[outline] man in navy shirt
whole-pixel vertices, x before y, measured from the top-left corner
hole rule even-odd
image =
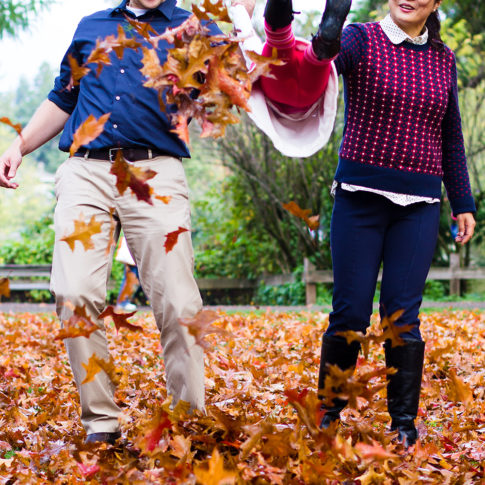
[[[65,339],[72,370],[79,390],[82,414],[81,419],[87,433],[87,442],[113,442],[120,437],[119,408],[113,398],[114,388],[107,375],[100,371],[91,382],[82,384],[87,374],[82,364],[87,364],[92,355],[107,360],[109,356],[103,321],[98,318],[105,306],[106,286],[110,274],[111,256],[106,249],[110,244],[111,230],[114,219],[116,237],[122,227],[130,249],[139,269],[141,283],[150,300],[161,336],[168,394],[176,401],[187,400],[196,409],[204,409],[204,380],[203,351],[177,319],[193,317],[201,308],[201,298],[193,276],[193,253],[190,236],[190,214],[187,185],[181,158],[189,156],[188,149],[172,130],[167,114],[175,109],[170,106],[161,111],[157,91],[143,86],[141,49],[125,49],[122,58],[111,52],[110,62],[98,73],[96,65],[72,88],[69,56],[82,66],[95,47],[97,39],[118,35],[118,25],[122,26],[126,35],[147,47],[152,46],[130,26],[126,16],[148,23],[158,33],[179,25],[191,15],[176,6],[176,0],[124,0],[117,8],[101,11],[82,19],[61,65],[61,70],[54,87],[18,138],[0,158],[0,186],[16,189],[14,178],[23,156],[35,150],[63,130],[59,149],[68,151],[77,128],[92,114],[97,118],[110,112],[104,131],[93,141],[83,146],[57,170],[55,188],[57,203],[55,214],[56,241],[54,249],[51,288],[56,298],[57,312],[62,323],[71,317],[73,307],[85,307],[87,313],[100,327],[88,337]],[[153,170],[158,174],[149,181],[154,193],[171,197],[169,204],[153,199],[153,206],[137,198],[128,190],[121,196],[116,187],[116,178],[110,171],[116,150],[121,148],[126,159],[136,167]],[[93,216],[101,223],[101,233],[93,235],[94,248],[86,251],[78,241],[73,250],[60,238],[73,232],[74,220],[90,221]],[[184,227],[172,251],[166,252],[164,246],[166,235]],[[168,44],[162,40],[157,48],[161,63],[166,61]],[[209,26],[215,35],[221,32],[215,26]]]

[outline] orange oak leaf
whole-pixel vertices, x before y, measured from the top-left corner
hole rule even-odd
[[[83,213],[81,213],[78,220],[74,220],[74,232],[59,239],[68,244],[72,251],[74,251],[76,241],[80,241],[85,250],[94,249],[94,244],[91,239],[93,235],[100,233],[102,222],[98,222],[93,215],[90,220],[86,225]]]
[[[314,216],[310,216],[312,210],[308,209],[301,209],[299,205],[295,201],[291,201],[288,203],[284,203],[282,207],[292,214],[299,218],[303,220],[311,230],[317,230],[319,226],[319,215]]]
[[[10,297],[10,284],[8,278],[0,278],[0,297],[3,297],[1,296],[8,298]]]
[[[201,483],[205,485],[232,485],[236,483],[237,472],[226,470],[224,466],[224,458],[219,453],[217,449],[215,448],[208,463],[208,468],[201,465],[194,466],[194,473],[197,479],[198,483]]]
[[[203,0],[201,6],[205,10],[201,10],[195,3],[192,6],[192,12],[201,20],[212,20],[208,14],[210,14],[215,17],[217,21],[222,22],[231,22],[228,12],[227,8],[223,2],[218,2],[212,3],[211,0]]]
[[[128,48],[133,50],[137,49],[142,46],[134,37],[128,38],[126,36],[125,31],[121,25],[118,25],[118,35],[115,39],[112,45],[113,50],[116,54],[119,59],[122,59],[124,54],[124,49]]]
[[[175,116],[176,125],[175,123],[175,128],[170,131],[175,134],[186,144],[190,144],[190,137],[188,125],[188,121],[187,117],[180,113]]]
[[[73,136],[73,142],[70,148],[70,155],[73,156],[81,146],[88,144],[95,139],[104,131],[104,127],[111,113],[107,113],[96,119],[93,115],[89,115],[87,119],[78,127]]]
[[[101,318],[111,317],[118,332],[122,328],[126,328],[131,331],[142,331],[143,329],[142,327],[129,323],[127,320],[133,316],[137,311],[126,313],[117,313],[114,308],[114,307],[110,305],[98,316]]]
[[[209,344],[203,339],[207,335],[216,333],[227,337],[231,333],[222,328],[213,326],[213,323],[221,318],[219,314],[212,310],[201,310],[193,318],[180,318],[178,323],[188,328],[188,331],[195,339],[196,344],[207,350],[209,348]]]
[[[13,123],[9,118],[5,117],[1,117],[0,120],[0,122],[6,124],[10,126],[21,136],[22,130],[22,125]]]
[[[141,450],[145,452],[153,452],[157,448],[161,438],[165,429],[172,429],[172,423],[167,412],[160,410],[154,417],[138,437],[137,443]]]
[[[81,364],[86,371],[86,375],[85,379],[80,384],[85,384],[93,381],[95,377],[100,371],[104,371],[113,383],[113,384],[117,385],[119,382],[119,373],[111,356],[109,360],[105,360],[99,357],[94,353],[93,353],[89,359],[87,364],[83,363]]]
[[[70,54],[68,54],[68,61],[70,66],[71,74],[71,80],[67,89],[69,90],[73,87],[79,85],[79,81],[87,74],[91,71],[89,68],[79,65],[78,61]]]
[[[86,305],[81,306],[83,307],[77,306],[73,309],[73,313],[69,320],[63,322],[62,328],[59,331],[55,338],[55,340],[70,338],[84,337],[89,338],[92,333],[99,329],[99,328],[91,319],[87,314]]]
[[[392,347],[404,345],[405,341],[402,339],[401,334],[407,332],[411,331],[414,327],[414,325],[396,325],[395,322],[401,317],[405,310],[401,309],[396,311],[390,316],[386,315],[382,318],[381,322],[381,326],[383,330],[382,338],[385,340],[390,340]]]
[[[164,203],[165,204],[169,204],[172,198],[172,196],[168,195],[169,196],[164,196],[156,195],[155,193],[154,198]]]
[[[121,196],[129,187],[138,200],[142,200],[153,206],[153,202],[151,197],[152,189],[146,182],[156,176],[157,172],[150,169],[145,169],[131,165],[125,160],[121,150],[118,150],[116,154],[115,160],[111,167],[110,173],[116,175],[116,186]]]
[[[157,35],[156,30],[151,26],[149,22],[143,22],[135,20],[130,17],[125,15],[125,17],[128,22],[135,30],[138,34],[147,40],[149,40],[152,34]]]
[[[449,374],[452,385],[451,388],[452,394],[456,401],[461,402],[466,406],[473,402],[473,392],[470,386],[457,376],[455,369],[450,369]]]
[[[85,64],[97,64],[98,66],[95,74],[99,77],[102,70],[105,65],[110,65],[111,61],[109,55],[110,45],[109,47],[109,42],[104,42],[99,39],[97,39],[95,48],[91,52]]]
[[[178,243],[178,238],[181,233],[188,232],[188,229],[181,227],[178,228],[178,229],[167,234],[165,235],[166,239],[164,244],[165,252],[167,253],[173,250],[174,246]]]
[[[255,52],[251,51],[246,51],[246,54],[252,62],[249,72],[250,81],[254,82],[262,76],[271,78],[275,79],[275,76],[271,72],[271,66],[280,66],[286,64],[286,62],[282,60],[277,58],[277,52],[273,53],[272,57],[265,57]]]

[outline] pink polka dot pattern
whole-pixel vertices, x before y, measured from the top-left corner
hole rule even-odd
[[[430,48],[429,44],[421,46],[405,42],[398,45],[392,44],[378,23],[350,24],[344,31],[342,38],[342,49],[336,61],[337,70],[344,76],[346,111],[346,121],[343,139],[339,154],[340,158],[360,164],[363,171],[367,167],[393,169],[405,173],[408,180],[412,174],[442,177],[451,203],[459,209],[473,206],[466,161],[458,102],[456,71],[454,55],[447,47],[440,52]]]

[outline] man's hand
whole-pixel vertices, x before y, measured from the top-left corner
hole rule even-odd
[[[457,243],[461,243],[463,245],[467,243],[473,236],[474,230],[476,223],[474,217],[472,213],[462,213],[457,216],[458,230],[458,234],[455,240]]]
[[[252,17],[254,10],[256,2],[256,0],[231,0],[231,2],[232,6],[239,5],[240,5],[244,6],[248,13],[250,17]]]
[[[16,141],[6,151],[0,158],[0,186],[7,188],[15,189],[19,186],[13,180],[17,172],[17,170],[22,161],[22,154],[20,148],[20,143]]]

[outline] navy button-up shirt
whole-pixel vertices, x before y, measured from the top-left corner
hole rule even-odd
[[[139,147],[154,148],[177,157],[190,157],[188,149],[178,136],[170,131],[173,127],[166,115],[160,108],[157,90],[143,87],[145,79],[140,70],[142,66],[142,50],[125,49],[123,57],[121,61],[113,51],[110,55],[111,65],[104,65],[100,75],[96,74],[97,64],[89,65],[91,71],[81,79],[80,85],[68,90],[71,74],[68,58],[69,53],[81,64],[85,63],[96,44],[96,40],[112,35],[117,36],[118,24],[123,27],[127,37],[134,36],[138,42],[147,47],[152,46],[132,28],[124,16],[134,17],[125,7],[129,0],[124,0],[117,8],[100,11],[83,18],[79,24],[71,44],[61,64],[60,75],[56,78],[53,90],[49,93],[48,98],[64,111],[71,115],[66,124],[59,143],[59,148],[64,151],[69,151],[76,129],[92,114],[97,118],[106,113],[112,113],[102,134],[85,147],[91,149],[118,147]],[[157,33],[162,33],[168,28],[176,27],[185,21],[191,14],[187,11],[176,7],[176,0],[166,0],[156,9],[150,10],[136,20],[148,22]],[[158,54],[162,64],[167,60],[167,49],[174,47],[165,41],[160,41],[158,49]],[[216,25],[210,23],[209,28],[213,36],[222,33]],[[167,114],[176,111],[176,107],[172,105],[166,107]]]

